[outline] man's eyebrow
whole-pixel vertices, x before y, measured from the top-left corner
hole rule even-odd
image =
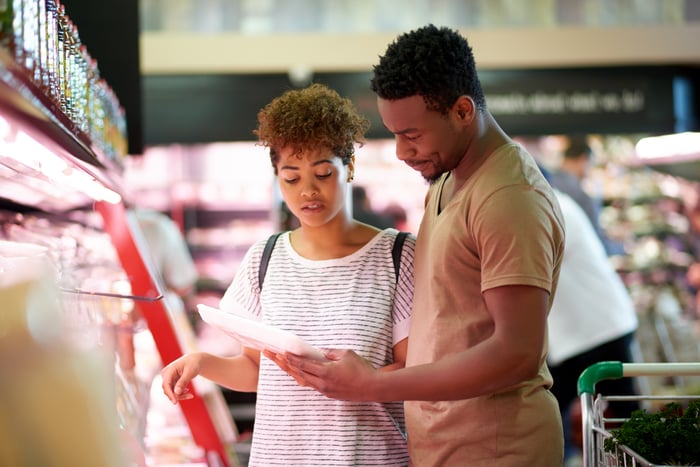
[[[387,129],[395,135],[404,135],[404,134],[417,132],[419,130],[416,128],[408,128],[400,130],[398,130],[394,132],[387,128]]]

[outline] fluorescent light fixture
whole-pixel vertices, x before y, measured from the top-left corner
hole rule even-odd
[[[69,164],[66,159],[54,153],[33,137],[21,129],[16,129],[0,114],[0,163],[26,176],[44,178],[55,188],[59,188],[66,192],[67,197],[69,192],[78,191],[97,201],[104,201],[114,204],[121,202],[121,196],[100,182],[90,174],[77,165]],[[14,201],[22,202],[22,199]]]
[[[676,158],[679,160],[686,160],[694,158],[700,158],[700,132],[685,132],[681,133],[652,137],[642,138],[635,146],[636,156],[640,159],[655,159]]]

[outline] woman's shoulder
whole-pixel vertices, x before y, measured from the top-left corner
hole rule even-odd
[[[382,238],[385,245],[391,245],[392,249],[396,243],[399,243],[402,248],[405,244],[406,245],[413,249],[415,248],[416,239],[416,235],[411,232],[407,231],[400,231],[394,228],[388,228],[379,232],[378,236]]]

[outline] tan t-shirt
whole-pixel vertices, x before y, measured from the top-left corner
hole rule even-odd
[[[438,203],[447,174],[430,189],[416,247],[414,311],[410,334],[407,366],[432,362],[476,345],[492,333],[493,323],[482,296],[483,290],[506,285],[531,285],[555,292],[564,246],[563,219],[555,196],[531,157],[519,145],[507,144],[497,149],[469,179],[439,214]],[[557,402],[547,390],[553,382],[545,363],[546,338],[539,373],[536,377],[501,392],[467,400],[438,402],[410,401],[405,402],[410,454],[413,465],[423,466],[560,466],[562,461],[563,435]],[[519,312],[515,303],[513,313]]]

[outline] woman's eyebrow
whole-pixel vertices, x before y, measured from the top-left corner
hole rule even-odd
[[[312,163],[313,166],[316,166],[324,164],[333,164],[333,161],[330,159],[322,159]],[[299,170],[299,166],[289,165],[282,165],[284,166],[280,166],[279,170]]]

